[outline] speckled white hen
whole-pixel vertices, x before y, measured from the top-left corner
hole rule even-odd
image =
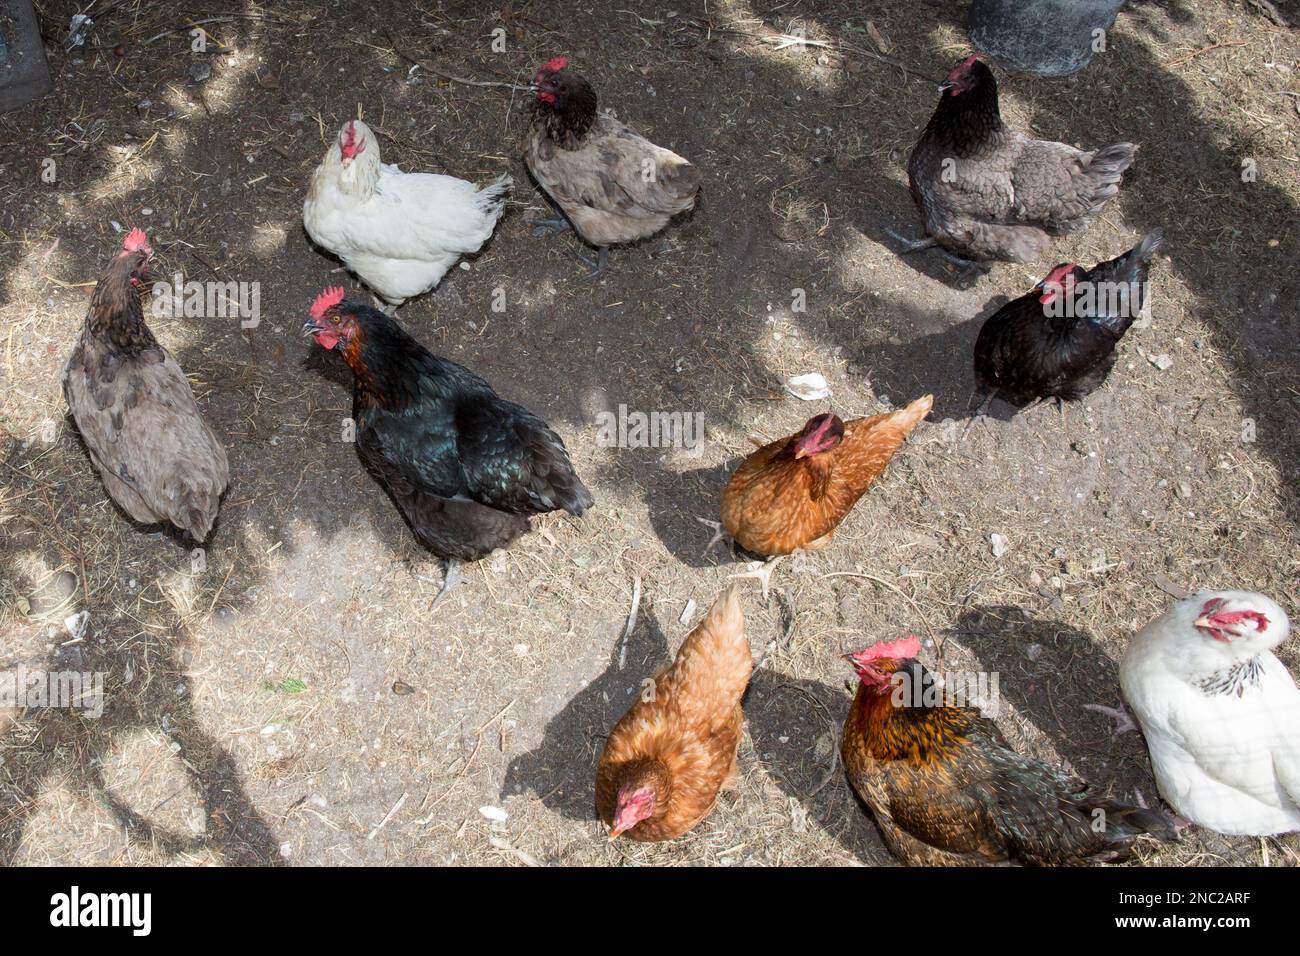
[[[1286,612],[1270,598],[1246,591],[1198,592],[1178,602],[1170,611],[1146,625],[1134,638],[1121,665],[1121,688],[1145,735],[1160,792],[1179,814],[1202,826],[1222,833],[1264,835],[1300,830],[1300,691],[1286,668],[1272,651],[1286,640],[1291,630]]]
[[[447,175],[403,172],[395,165],[381,163],[379,142],[366,124],[357,119],[344,125],[312,177],[303,208],[304,227],[313,241],[340,258],[377,296],[393,308],[433,288],[462,256],[477,252],[491,236],[502,213],[512,179],[506,174],[484,187]]]

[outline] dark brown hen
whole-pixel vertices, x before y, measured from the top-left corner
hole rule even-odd
[[[911,637],[874,645],[851,657],[861,681],[845,724],[841,756],[851,784],[870,809],[890,850],[907,864],[961,866],[1014,862],[1036,866],[1119,861],[1129,856],[1131,843],[1143,833],[1164,840],[1177,838],[1174,822],[1162,812],[1124,805],[1092,793],[1085,782],[1012,750],[994,724],[972,707],[946,705],[943,697],[956,689],[951,684],[941,689],[917,659],[919,640]]]
[[[148,268],[152,254],[143,230],[133,229],[94,290],[84,328],[64,370],[63,385],[68,406],[110,497],[134,519],[148,524],[167,520],[201,543],[212,528],[229,475],[227,456],[216,436],[201,418],[184,372],[147,327],[136,287]]]
[[[908,165],[911,193],[923,216],[929,239],[911,244],[910,250],[935,244],[966,260],[1034,261],[1045,253],[1051,234],[1079,231],[1118,191],[1122,175],[1133,161],[1137,147],[1126,142],[1089,152],[1062,143],[1032,139],[1006,125],[1000,116],[996,81],[991,70],[973,55],[954,68],[942,86],[940,102],[912,153]]]

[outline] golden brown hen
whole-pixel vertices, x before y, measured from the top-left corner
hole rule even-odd
[[[905,439],[932,408],[932,396],[927,395],[894,412],[844,422],[831,412],[811,419],[800,432],[763,446],[740,465],[724,491],[721,508],[722,525],[738,545],[759,555],[777,556],[825,546],[862,494],[876,481]]]
[[[1085,782],[1011,749],[994,723],[975,709],[952,702],[958,680],[941,687],[916,658],[921,643],[913,636],[874,645],[850,657],[861,681],[844,727],[842,757],[851,785],[871,811],[891,852],[911,865],[965,866],[1009,862],[1044,866],[1122,860],[1129,855],[1131,842],[1144,833],[1166,840],[1176,838],[1175,822],[1159,811],[1124,805],[1092,793]]]
[[[707,616],[684,640],[672,665],[658,675],[611,731],[598,765],[596,777],[596,804],[601,820],[608,826],[611,839],[620,835],[648,843],[669,840],[685,834],[711,813],[719,790],[733,777],[743,724],[741,701],[751,675],[752,661],[736,586],[732,586],[715,601]]]

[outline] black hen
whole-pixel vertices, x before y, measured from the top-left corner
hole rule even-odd
[[[385,484],[421,542],[449,564],[446,578],[434,606],[458,580],[458,562],[475,560],[511,543],[529,529],[528,515],[563,510],[580,517],[594,500],[574,471],[562,440],[545,422],[520,405],[501,399],[485,380],[458,364],[432,354],[385,314],[365,306],[343,301],[343,289],[334,287],[319,295],[303,328],[324,348],[338,350],[354,373],[354,412],[356,446],[363,461]]]
[[[1071,263],[1058,266],[1033,291],[1005,305],[985,322],[977,339],[973,358],[978,389],[1019,404],[1051,398],[1076,401],[1101,386],[1116,361],[1115,346],[1146,307],[1146,286],[1151,258],[1163,240],[1162,230],[1154,230],[1127,253],[1087,271]]]

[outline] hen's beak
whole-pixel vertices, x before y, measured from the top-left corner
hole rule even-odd
[[[938,86],[938,91],[942,93],[950,90],[954,88],[955,84],[952,82],[946,80]]]
[[[608,832],[608,838],[611,843],[624,832],[625,828],[621,828],[616,825],[611,827]]]
[[[301,333],[303,336],[312,335],[320,331],[320,329],[312,319],[307,319],[303,324]]]
[[[1224,622],[1217,614],[1208,614],[1200,617],[1194,623],[1195,627],[1228,634],[1235,636],[1241,636],[1242,632],[1232,624]]]

